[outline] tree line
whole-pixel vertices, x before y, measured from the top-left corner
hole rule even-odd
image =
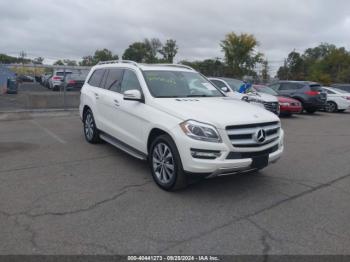
[[[295,80],[306,80],[319,82],[325,85],[328,85],[332,83],[350,83],[350,52],[343,47],[336,47],[334,44],[322,43],[315,47],[306,49],[302,54],[293,50],[285,60],[284,65],[280,67],[277,73],[277,77],[280,79]]]
[[[254,35],[245,33],[237,34],[233,32],[227,34],[219,44],[223,53],[223,59],[217,57],[215,58],[194,61],[182,60],[181,63],[190,66],[208,76],[222,76],[238,78],[242,78],[245,76],[251,76],[257,82],[268,82],[271,80],[269,63],[264,54],[258,51],[259,43]],[[350,52],[343,47],[337,47],[333,44],[323,43],[318,46],[306,49],[302,54],[295,51],[290,52],[284,63],[278,70],[276,77],[282,80],[303,80],[316,81],[325,84],[329,84],[335,82],[350,82]],[[122,54],[121,58],[125,60],[130,60],[143,63],[173,63],[179,49],[176,40],[172,39],[167,39],[164,44],[157,38],[146,39],[142,41],[135,42],[129,45],[127,49]],[[92,66],[101,61],[118,60],[120,56],[105,48],[97,50],[91,55],[84,56],[80,62],[73,60],[65,59],[56,61],[54,65],[71,66]],[[45,58],[39,57],[32,60],[24,58],[26,53],[22,52],[19,58],[11,57],[6,55],[0,54],[0,63],[31,63],[42,64]]]

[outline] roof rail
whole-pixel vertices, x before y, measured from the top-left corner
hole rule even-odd
[[[161,64],[149,64],[152,65],[157,66],[161,66],[176,67],[183,68],[195,71],[196,70],[191,67],[186,65],[180,64],[165,64],[159,63]]]
[[[138,67],[138,63],[134,61],[128,60],[111,60],[109,61],[102,61],[97,64],[99,65],[110,64],[125,63],[131,64]]]

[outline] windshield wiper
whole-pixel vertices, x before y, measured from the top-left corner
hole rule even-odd
[[[201,94],[203,95],[188,95],[185,97],[213,97],[209,95]]]

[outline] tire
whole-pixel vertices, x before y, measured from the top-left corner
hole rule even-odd
[[[312,114],[316,112],[318,110],[315,108],[309,108],[305,109],[306,112],[310,114]]]
[[[151,145],[150,150],[149,159],[148,159],[153,179],[160,188],[167,191],[172,191],[184,188],[188,185],[188,179],[183,169],[180,156],[177,148],[174,142],[169,135],[161,135],[154,140]]]
[[[330,113],[334,113],[334,112],[338,111],[337,104],[331,101],[327,102],[327,103],[325,108],[326,112]]]
[[[84,134],[86,141],[92,144],[96,144],[100,142],[99,131],[96,126],[94,118],[91,110],[89,109],[85,112],[83,120],[84,129],[83,127]]]

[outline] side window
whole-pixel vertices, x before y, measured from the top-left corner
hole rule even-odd
[[[293,90],[301,88],[296,84],[290,83],[289,83],[281,83],[279,90]]]
[[[332,91],[328,90],[325,89],[325,90],[327,93],[328,94],[336,94]]]
[[[217,80],[211,80],[212,83],[214,83],[214,85],[220,88],[225,87],[227,87],[225,83],[221,81]]]
[[[279,90],[280,84],[278,83],[273,84],[269,85],[269,87],[276,91]]]
[[[121,91],[122,95],[125,91],[129,90],[133,90],[136,89],[141,91],[141,87],[138,79],[136,74],[133,71],[129,70],[125,70],[122,83],[121,86]]]
[[[105,70],[101,69],[98,69],[94,71],[88,82],[90,86],[100,87],[101,85],[101,83]]]
[[[108,70],[108,75],[106,79],[104,87],[105,87],[105,89],[120,93],[122,77],[123,77],[123,69],[115,68]]]

